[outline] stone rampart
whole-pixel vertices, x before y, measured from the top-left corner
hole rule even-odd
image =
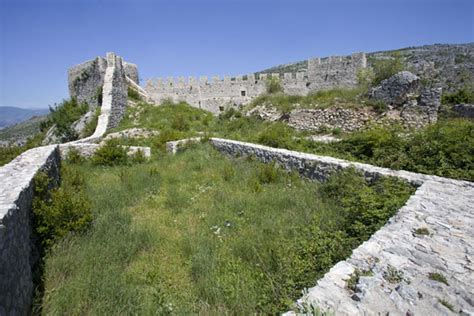
[[[39,258],[32,232],[32,203],[34,191],[33,177],[41,170],[45,172],[54,179],[59,180],[59,166],[60,162],[59,151],[57,145],[52,145],[28,150],[0,169],[1,184],[0,189],[0,315],[26,315],[30,313],[34,289],[32,271]]]
[[[226,76],[222,78],[215,76],[210,80],[206,77],[190,77],[186,79],[182,77],[177,78],[169,77],[165,79],[148,80],[145,87],[146,92],[158,104],[167,99],[174,101],[184,101],[193,106],[217,113],[224,111],[227,107],[244,105],[267,91],[267,83],[269,78],[277,78],[285,94],[294,95],[304,95],[316,91],[338,87],[354,87],[357,83],[356,75],[358,70],[366,67],[366,60],[365,53],[358,53],[347,57],[331,57],[323,59],[316,58],[309,60],[307,72],[277,74],[279,73],[257,75],[253,74],[232,77]]]
[[[101,57],[98,57],[94,59],[75,66],[68,70],[68,83],[70,96],[76,98],[79,103],[86,102],[89,106],[94,107],[99,106],[100,96],[101,91],[104,81],[105,71],[107,67],[107,60]]]

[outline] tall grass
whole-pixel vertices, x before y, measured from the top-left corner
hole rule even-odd
[[[412,190],[398,181],[386,180],[371,186],[353,171],[348,171],[325,185],[309,182],[292,173],[287,173],[273,165],[265,165],[249,159],[228,160],[207,145],[197,145],[176,156],[163,156],[160,160],[130,167],[97,167],[87,164],[73,166],[86,177],[89,195],[92,200],[95,220],[89,234],[68,237],[55,247],[46,259],[45,292],[43,311],[47,314],[187,314],[191,313],[224,314],[276,313],[288,309],[304,287],[312,286],[333,264],[349,255],[351,250],[382,225],[405,202]],[[340,187],[336,196],[331,196],[332,187]],[[367,212],[376,215],[369,223],[366,218]]]

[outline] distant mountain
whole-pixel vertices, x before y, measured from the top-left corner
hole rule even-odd
[[[15,107],[10,107],[0,107],[0,129],[22,122],[31,118],[34,116],[41,116],[45,115],[50,111],[47,109],[26,109]]]

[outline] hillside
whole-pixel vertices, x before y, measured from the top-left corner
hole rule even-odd
[[[35,116],[41,116],[46,114],[50,111],[47,109],[26,109],[22,108],[5,106],[6,107],[0,107],[0,129],[16,124],[29,119]]]
[[[10,143],[20,145],[25,143],[28,138],[34,136],[40,132],[40,123],[46,120],[46,116],[34,116],[29,119],[25,121],[9,126],[0,130],[0,142],[5,143]]]
[[[372,66],[375,60],[389,58],[395,53],[399,53],[406,61],[411,71],[423,78],[427,78],[433,81],[433,83],[451,92],[470,83],[471,85],[474,81],[474,43],[466,43],[464,44],[441,44],[427,45],[384,51],[380,51],[367,53],[368,66]],[[256,73],[279,73],[305,71],[307,67],[307,60],[272,67]]]

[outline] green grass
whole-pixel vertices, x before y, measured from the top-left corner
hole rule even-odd
[[[382,179],[370,185],[352,169],[331,178],[325,185],[301,179],[297,174],[284,172],[274,165],[264,165],[248,157],[230,161],[207,145],[197,145],[175,156],[164,155],[158,160],[139,165],[104,167],[84,163],[69,166],[84,175],[88,195],[91,200],[94,220],[88,233],[72,235],[55,245],[45,260],[43,314],[163,314],[169,312],[176,314],[202,313],[207,314],[250,314],[257,312],[268,314],[288,310],[303,288],[311,286],[334,264],[350,255],[352,249],[366,239],[403,205],[414,189],[394,179]]]
[[[121,139],[123,145],[134,145],[151,146],[154,155],[163,153],[166,141],[200,135],[226,138],[263,144],[269,146],[335,157],[355,161],[359,161],[397,170],[401,169],[411,171],[473,181],[474,177],[474,120],[456,118],[442,119],[437,123],[418,130],[405,129],[399,126],[371,126],[364,130],[350,134],[339,135],[343,141],[329,144],[319,143],[304,139],[310,133],[297,131],[280,122],[266,122],[253,117],[242,116],[240,112],[225,113],[219,117],[214,117],[209,113],[189,106],[184,103],[173,105],[169,103],[158,107],[145,104],[129,110],[129,114],[116,130],[120,130],[136,126],[160,130],[161,134],[156,137],[145,139]],[[135,123],[133,117],[138,117]],[[288,96],[281,96],[285,98],[292,98]]]
[[[443,274],[436,272],[432,272],[434,273],[429,273],[428,277],[433,280],[443,283],[447,285],[449,285],[447,280],[445,276]]]
[[[248,109],[261,105],[271,105],[281,111],[287,113],[296,108],[297,103],[299,108],[314,108],[323,109],[331,107],[356,108],[362,108],[367,105],[371,106],[372,105],[367,98],[363,96],[363,91],[360,89],[352,89],[336,88],[334,89],[319,91],[306,96],[288,95],[280,92],[278,93],[267,94],[257,97],[251,104],[246,107]]]

